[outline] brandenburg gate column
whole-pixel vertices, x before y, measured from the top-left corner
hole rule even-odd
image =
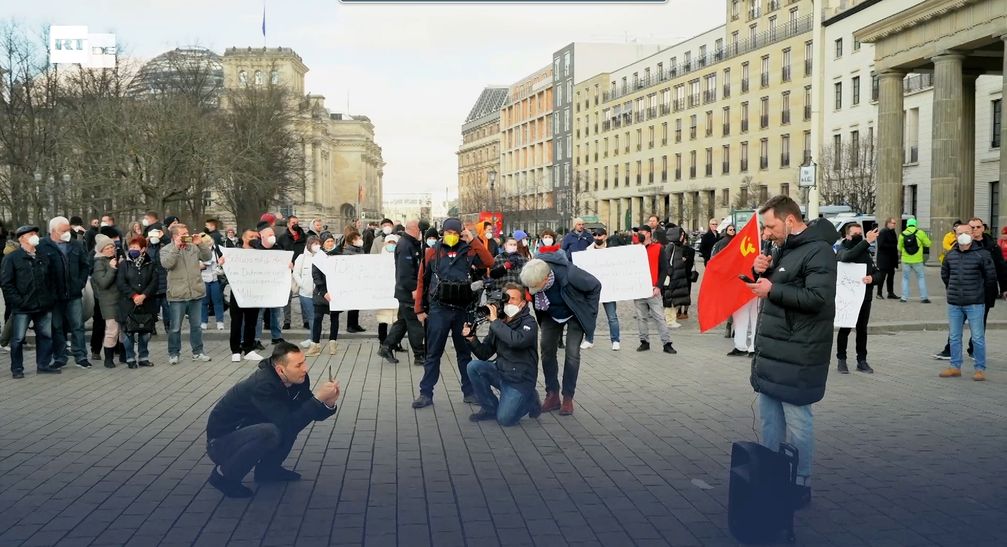
[[[932,146],[931,205],[930,234],[937,240],[950,230],[959,212],[963,162],[962,154],[963,80],[962,67],[963,55],[947,52],[933,58],[935,68],[933,102],[933,137]]]
[[[976,81],[979,73],[964,73],[962,81],[963,88],[962,97],[961,138],[961,178],[959,188],[959,210],[955,216],[964,222],[975,215],[975,172],[976,128],[975,122],[976,96]]]
[[[877,216],[879,220],[891,217],[900,218],[904,205],[902,201],[902,193],[904,149],[903,138],[904,126],[903,85],[904,71],[883,71],[879,76],[878,153]]]
[[[1002,123],[1007,118],[1003,113],[1002,107],[1001,122],[1000,155],[999,176],[999,181],[998,220],[997,224],[1001,229],[1007,225],[1007,123]],[[1002,74],[1003,98],[1007,100],[1007,34],[1000,37],[1004,44],[1003,70]],[[996,237],[997,233],[992,235]]]

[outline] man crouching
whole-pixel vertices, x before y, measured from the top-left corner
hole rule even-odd
[[[468,364],[467,373],[482,410],[469,416],[472,422],[495,419],[502,426],[516,425],[525,414],[534,419],[540,415],[542,409],[535,385],[538,373],[538,342],[536,322],[528,310],[524,287],[509,282],[504,288],[505,304],[503,308],[504,318],[500,319],[495,305],[488,305],[490,325],[487,337],[481,343],[467,323],[462,333],[477,358]],[[491,386],[499,389],[500,399],[493,394]],[[488,360],[495,354],[497,358],[495,363]]]
[[[300,479],[300,474],[280,467],[289,454],[297,436],[310,422],[323,420],[336,413],[336,402],[340,395],[340,385],[334,381],[324,382],[311,394],[304,355],[298,346],[285,342],[275,344],[271,357],[260,362],[254,373],[231,388],[216,405],[209,415],[207,427],[207,454],[216,465],[207,482],[229,497],[251,497],[252,491],[241,484],[246,474],[255,466],[255,482],[293,481]]]

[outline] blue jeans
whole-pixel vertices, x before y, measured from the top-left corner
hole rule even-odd
[[[188,314],[190,329],[190,343],[193,355],[202,354],[203,348],[202,333],[198,319],[202,298],[184,301],[170,301],[170,314],[168,344],[168,350],[169,356],[179,356],[181,349],[181,336],[180,332],[183,316]]]
[[[314,304],[311,296],[299,296],[300,307],[303,321],[309,324],[309,332],[312,332],[314,321]]]
[[[148,361],[149,357],[148,343],[151,337],[151,333],[138,334],[140,333],[123,333],[126,362]]]
[[[71,342],[71,349],[77,364],[88,361],[83,317],[82,298],[76,298],[63,302],[58,302],[52,313],[52,337],[53,359],[55,363],[66,365],[68,358],[66,344],[68,336]]]
[[[620,342],[620,326],[617,314],[616,302],[608,302],[602,304],[605,311],[610,333],[611,342]],[[593,343],[594,341],[593,335],[589,338],[585,335],[588,342]]]
[[[282,338],[283,308],[270,308],[271,320],[270,325],[271,337],[273,340]],[[261,340],[263,325],[263,316],[265,309],[260,309],[258,319],[256,325],[256,340]]]
[[[167,331],[170,324],[170,319],[171,315],[169,302],[168,301],[166,295],[161,295],[157,297],[159,301],[161,313],[161,318]]]
[[[495,414],[498,423],[502,426],[512,426],[517,424],[523,416],[529,413],[535,404],[535,389],[534,385],[526,387],[514,385],[503,381],[495,363],[481,360],[472,360],[467,367],[467,374],[482,410]],[[497,388],[500,392],[499,400],[492,391],[491,387]]]
[[[219,281],[215,281],[208,283],[204,283],[206,288],[206,294],[201,303],[201,323],[207,323],[209,314],[209,305],[213,304],[214,310],[214,315],[218,323],[222,323],[224,319],[223,291]]]
[[[762,393],[759,393],[759,411],[762,427],[762,444],[772,450],[777,451],[781,442],[787,441],[797,449],[799,458],[797,471],[799,484],[809,484],[814,447],[814,435],[813,416],[811,405],[798,406],[787,403]]]
[[[426,320],[426,343],[427,351],[424,364],[424,372],[419,385],[420,394],[432,397],[434,387],[439,380],[441,367],[441,359],[446,346],[447,338],[451,336],[455,349],[462,392],[466,396],[472,394],[472,388],[467,371],[467,366],[472,359],[468,343],[462,336],[462,330],[467,318],[465,310],[446,307],[438,304],[432,304]]]
[[[950,330],[950,342],[951,366],[957,369],[962,367],[962,341],[964,321],[968,320],[973,346],[973,355],[975,359],[975,370],[984,372],[986,365],[985,330],[984,320],[985,304],[976,304],[967,306],[960,306],[948,305],[948,315]]]
[[[13,313],[9,319],[12,323],[12,336],[10,345],[11,367],[12,372],[23,372],[23,348],[29,322],[34,322],[34,328],[36,336],[36,366],[41,369],[49,367],[52,356],[51,311],[28,314],[24,313]]]
[[[903,263],[902,278],[902,293],[901,300],[909,300],[910,294],[909,284],[910,280],[910,270],[916,273],[921,299],[928,299],[925,275],[925,265],[922,263],[909,264]]]

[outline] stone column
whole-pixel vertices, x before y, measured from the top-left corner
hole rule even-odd
[[[1001,104],[1001,129],[1000,152],[999,179],[998,187],[999,191],[998,210],[998,219],[996,219],[996,226],[1001,229],[1007,225],[1007,122],[1007,115],[1004,114],[1004,107],[1007,102],[1007,34],[1000,37],[1004,42],[1004,47],[1003,70],[1002,74],[1003,96],[1004,100]],[[997,237],[996,233],[993,237]]]
[[[904,148],[903,139],[904,135],[903,84],[904,73],[900,71],[884,71],[879,76],[878,136],[877,153],[877,200],[876,215],[880,223],[883,219],[900,217],[904,207],[902,195]],[[828,167],[819,165],[820,169]]]
[[[950,230],[961,206],[960,196],[963,165],[962,151],[963,83],[962,66],[963,56],[957,53],[945,52],[933,58],[935,69],[933,101],[933,129],[932,152],[930,220],[929,232],[936,241]],[[931,253],[935,258],[938,253]]]
[[[975,130],[976,86],[977,73],[963,74],[962,83],[961,150],[961,165],[959,189],[959,210],[956,217],[964,222],[975,215],[975,160],[976,138]]]

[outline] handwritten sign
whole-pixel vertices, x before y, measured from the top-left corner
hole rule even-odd
[[[595,276],[601,283],[602,287],[600,299],[601,303],[632,300],[652,297],[653,293],[649,263],[645,248],[641,245],[628,245],[602,249],[591,249],[572,254],[574,264]]]
[[[855,328],[861,307],[863,303],[867,287],[863,280],[866,275],[866,264],[839,262],[838,267],[835,305],[836,309],[834,325],[843,328]]]
[[[316,266],[325,274],[327,290],[332,295],[329,311],[398,309],[398,301],[394,298],[396,279],[395,274],[394,255],[389,253],[382,253],[371,255],[325,256],[315,256],[312,266]]]
[[[239,306],[243,308],[276,308],[285,306],[290,295],[291,283],[290,263],[293,255],[292,251],[270,251],[250,249],[224,248],[220,249],[225,259],[223,267],[232,291],[232,297],[236,298]]]

